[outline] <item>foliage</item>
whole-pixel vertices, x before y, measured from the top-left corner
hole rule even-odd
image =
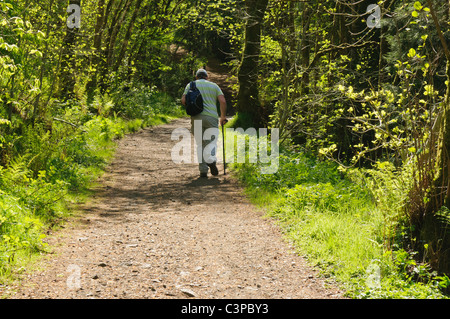
[[[165,114],[177,117],[182,116],[186,113],[170,96],[157,90],[157,87],[148,87],[142,84],[138,85],[134,84],[129,86],[125,83],[120,91],[119,89],[113,94],[114,106],[111,111],[122,117],[130,119],[150,119],[159,114]]]
[[[201,56],[214,56],[219,58],[220,60],[225,61],[235,58],[241,49],[242,39],[242,34],[245,14],[242,9],[244,2],[243,0],[221,0],[217,1],[186,1],[181,14],[177,20],[177,25],[175,35],[176,42],[181,44],[187,48],[190,52],[194,52]]]

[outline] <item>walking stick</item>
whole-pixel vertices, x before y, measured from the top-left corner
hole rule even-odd
[[[223,159],[224,171],[224,175],[226,175],[226,165],[225,148],[225,142],[224,125],[228,122],[226,119],[224,123],[222,123],[222,136],[223,152]]]

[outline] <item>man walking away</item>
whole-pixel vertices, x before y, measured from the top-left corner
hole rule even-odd
[[[216,156],[218,128],[218,124],[223,125],[226,123],[226,101],[223,93],[219,86],[212,82],[208,81],[208,75],[207,71],[203,69],[199,69],[196,73],[196,79],[195,83],[201,94],[203,99],[203,111],[199,114],[191,117],[191,132],[194,136],[197,147],[197,152],[198,156],[200,176],[203,177],[207,177],[208,169],[209,168],[212,175],[218,175],[218,170],[216,164],[217,161]],[[180,102],[185,106],[186,104],[186,95],[190,88],[190,82],[186,87]],[[209,128],[213,128],[217,129],[217,134],[212,134],[212,136],[203,133]],[[199,125],[201,122],[201,131],[196,132],[194,124]],[[217,100],[220,104],[220,119],[217,110]],[[208,149],[208,154],[204,154],[204,149]]]

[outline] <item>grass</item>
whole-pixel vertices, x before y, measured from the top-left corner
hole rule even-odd
[[[362,176],[362,172],[342,173],[336,164],[319,161],[304,153],[285,152],[280,155],[279,170],[274,174],[262,175],[258,164],[242,163],[231,166],[235,176],[245,184],[247,194],[255,204],[265,208],[267,216],[279,223],[287,239],[294,244],[299,254],[306,256],[310,263],[320,268],[323,276],[332,278],[346,291],[346,295],[353,298],[447,298],[440,289],[448,286],[448,276],[440,277],[432,273],[427,265],[415,261],[411,252],[407,252],[393,244],[392,238],[399,225],[399,197],[403,190],[395,189],[398,178],[385,172],[380,168],[376,170],[377,174]]]

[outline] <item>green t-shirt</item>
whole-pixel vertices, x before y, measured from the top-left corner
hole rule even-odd
[[[195,81],[197,87],[202,95],[204,107],[203,112],[200,114],[211,116],[218,119],[217,104],[218,95],[219,96],[224,94],[218,85],[212,82],[208,81],[204,79],[200,79]],[[184,94],[188,93],[190,86],[190,82],[185,89]]]

